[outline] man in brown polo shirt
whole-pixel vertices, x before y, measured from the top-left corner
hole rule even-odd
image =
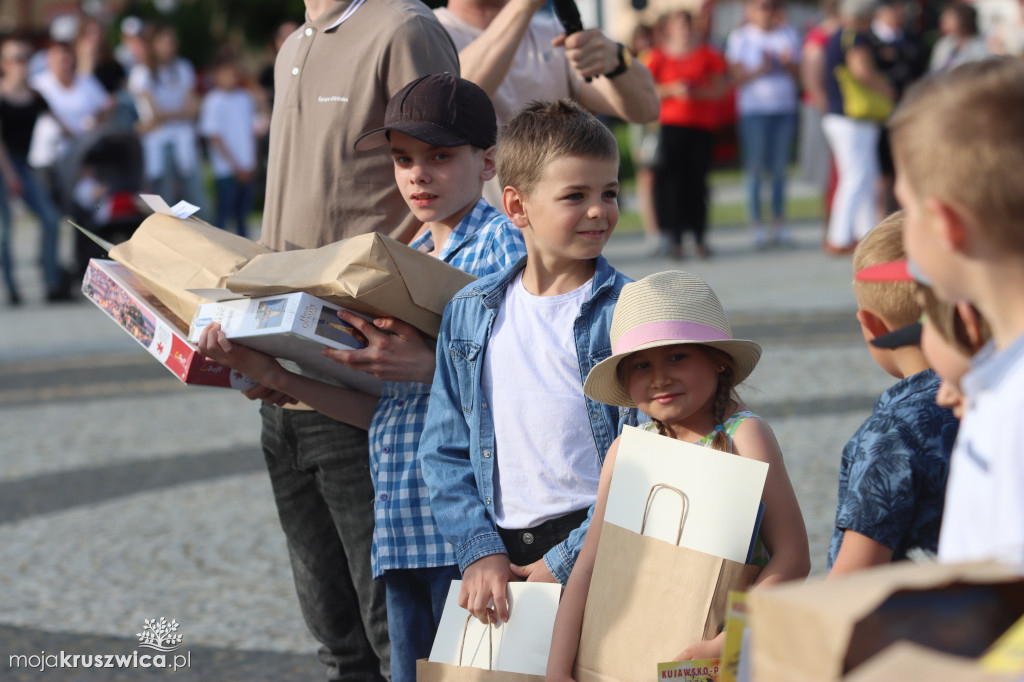
[[[406,241],[417,227],[395,184],[392,159],[381,151],[355,152],[354,141],[363,131],[383,125],[387,101],[404,86],[421,75],[460,70],[456,51],[447,33],[420,0],[305,0],[306,22],[283,43],[275,64],[275,85],[262,242],[276,250],[319,247],[349,236],[378,231]],[[374,495],[369,471],[367,433],[309,410],[287,409],[265,403],[261,406],[263,447],[281,523],[286,535],[299,601],[309,629],[321,643],[320,658],[328,668],[328,679],[370,681],[390,678],[384,586],[373,581],[370,564]]]

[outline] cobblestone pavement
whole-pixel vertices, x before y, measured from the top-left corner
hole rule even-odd
[[[151,669],[28,669],[14,665],[10,656],[70,655],[147,653],[137,645],[144,619],[176,618],[189,666],[173,673],[180,680],[274,680],[319,679],[322,674],[295,600],[283,536],[280,532],[258,445],[258,416],[254,405],[227,390],[184,388],[98,310],[87,302],[46,307],[40,301],[33,235],[21,224],[15,234],[16,257],[27,303],[19,309],[0,309],[0,680],[132,680],[171,672]],[[738,336],[761,341],[765,349],[763,360],[742,391],[752,408],[769,419],[778,436],[810,530],[814,572],[822,572],[834,512],[836,479],[840,449],[891,380],[871,362],[854,320],[848,261],[827,259],[819,253],[820,226],[797,225],[797,248],[756,254],[743,230],[724,230],[712,236],[713,260],[676,262],[646,257],[640,238],[615,237],[606,252],[615,265],[633,277],[671,268],[691,269],[707,279],[721,296]]]

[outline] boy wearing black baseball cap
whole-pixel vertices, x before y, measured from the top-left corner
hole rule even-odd
[[[431,515],[429,494],[415,455],[424,426],[435,363],[435,351],[414,327],[393,318],[377,318],[372,323],[341,310],[337,315],[367,336],[367,349],[348,351],[324,350],[334,360],[384,380],[379,402],[376,397],[286,372],[274,359],[230,343],[216,325],[209,326],[198,344],[207,355],[248,374],[266,387],[292,397],[337,420],[369,430],[370,468],[374,486],[374,526],[371,560],[374,578],[385,581],[392,682],[414,682],[416,659],[428,657],[451,581],[461,577],[454,549],[440,534]],[[421,77],[406,86],[388,102],[384,126],[364,133],[356,142],[356,150],[372,150],[387,144],[394,162],[395,178],[408,206],[425,227],[410,245],[480,278],[507,269],[527,254],[521,231],[482,198],[483,183],[495,175],[496,116],[488,96],[477,86],[448,72]]]

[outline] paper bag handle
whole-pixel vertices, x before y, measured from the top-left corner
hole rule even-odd
[[[489,622],[487,628],[488,632],[489,658],[488,659],[488,671],[493,671],[493,628]],[[469,624],[473,616],[469,614],[466,619],[463,632],[459,653],[458,667],[462,667],[464,646]]]
[[[656,491],[660,488],[664,488],[672,491],[680,496],[682,503],[682,507],[677,534],[677,538],[675,544],[679,545],[680,540],[687,509],[687,499],[685,493],[676,487],[662,483],[657,483],[652,486],[645,504],[643,516],[640,530],[640,534],[643,535],[652,499]]]

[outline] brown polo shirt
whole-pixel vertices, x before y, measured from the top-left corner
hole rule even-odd
[[[416,0],[354,0],[340,0],[314,21],[308,21],[284,41],[275,63],[275,99],[270,130],[268,176],[261,242],[276,250],[319,247],[350,236],[377,231],[405,241],[418,226],[395,185],[392,159],[384,150],[357,152],[352,146],[361,132],[383,125],[386,105],[391,96],[412,80],[431,73],[459,72],[458,56],[451,38],[426,6]]]

